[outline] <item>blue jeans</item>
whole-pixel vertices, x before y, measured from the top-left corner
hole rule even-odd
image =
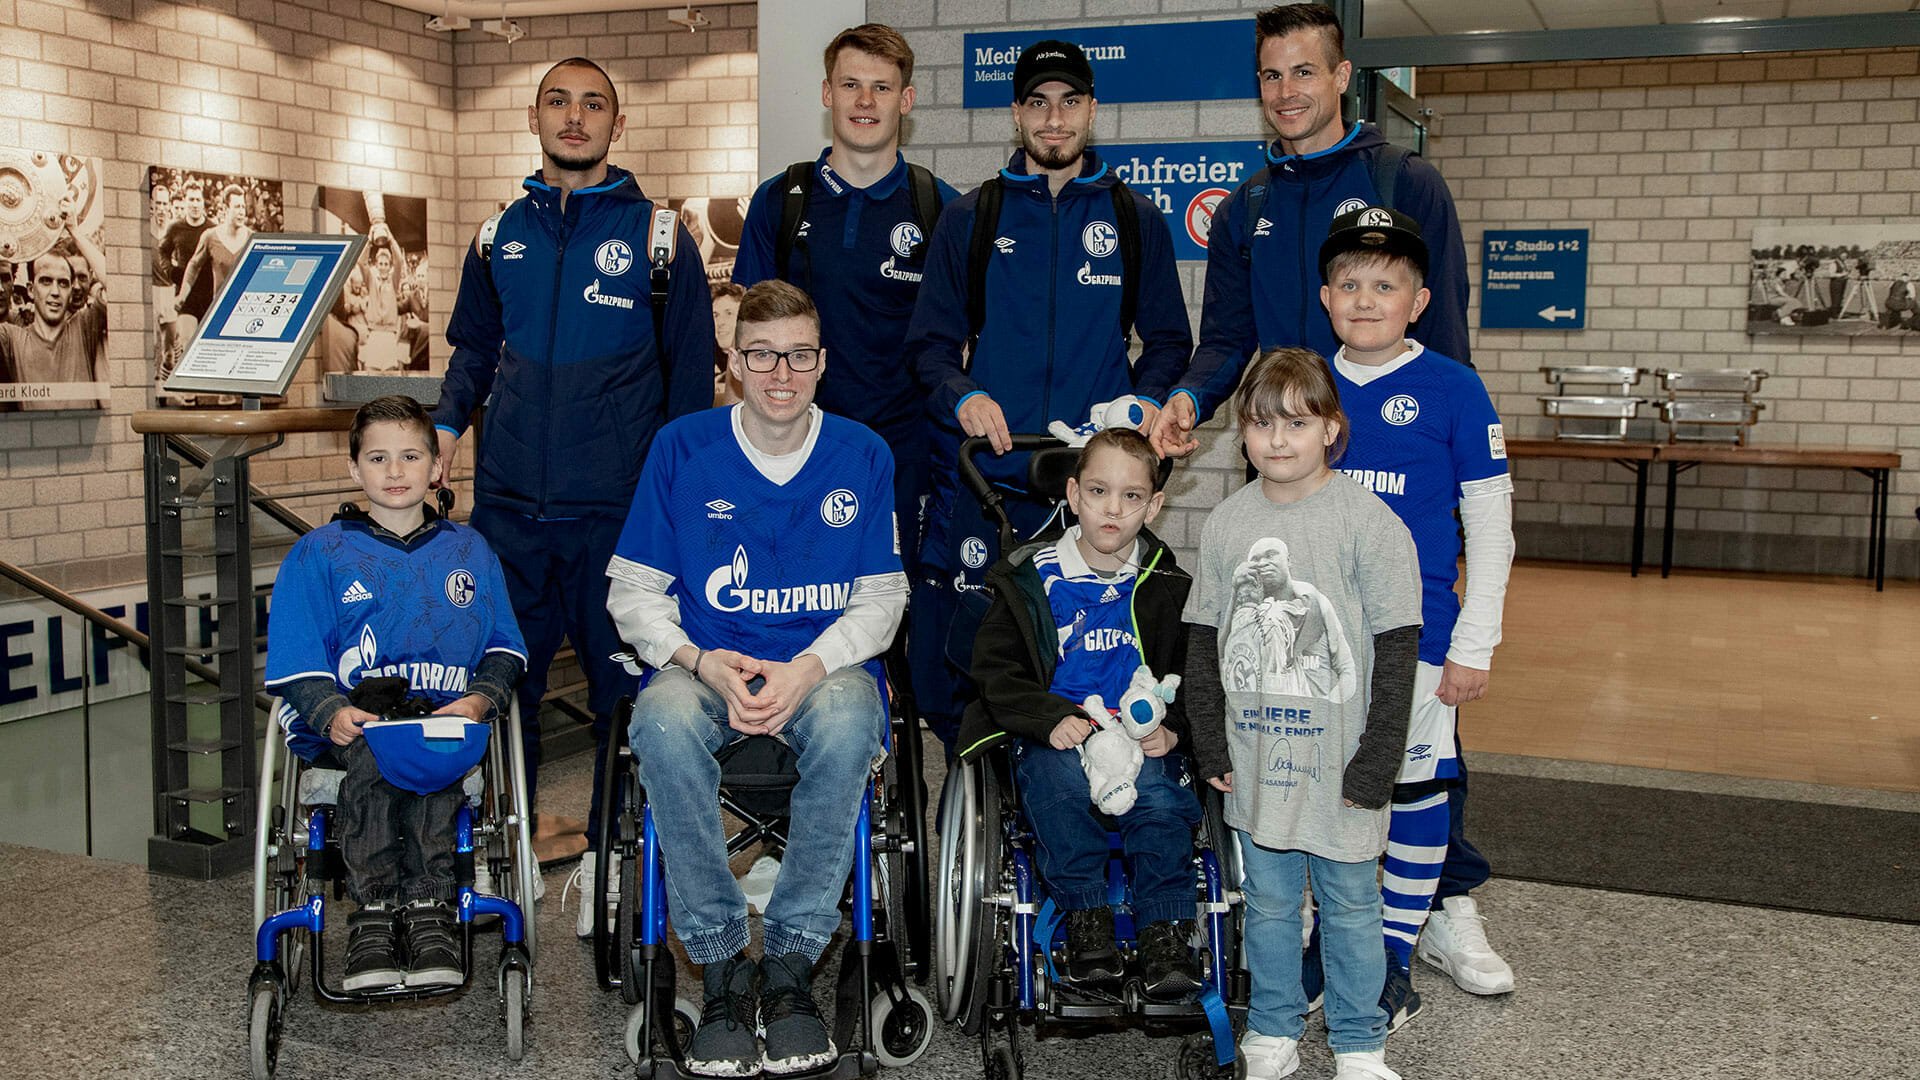
[[[1027,739],[1016,739],[1012,754],[1022,802],[1038,842],[1038,870],[1049,894],[1067,911],[1107,906],[1108,833],[1090,800],[1089,787],[1077,750],[1062,751]],[[1137,925],[1195,917],[1197,908],[1192,836],[1202,812],[1194,794],[1179,784],[1179,758],[1171,754],[1158,758],[1146,758],[1135,782],[1139,793],[1134,807],[1115,819],[1131,869],[1132,908]]]
[[[693,964],[721,962],[747,948],[747,903],[727,864],[726,839],[718,803],[721,768],[714,755],[729,743],[748,737],[728,726],[725,699],[680,668],[661,671],[637,697],[629,736],[665,860],[665,882],[673,926]],[[858,813],[873,763],[880,755],[885,709],[874,677],[861,667],[831,672],[807,695],[779,735],[798,755],[799,780],[791,794],[789,836],[781,872],[765,913],[765,951],[768,956],[799,952],[817,961],[840,923],[839,902],[851,869]]]
[[[1245,942],[1252,981],[1248,1027],[1255,1033],[1299,1039],[1304,1031],[1307,1003],[1301,983],[1301,897],[1309,875],[1318,906],[1326,984],[1325,1008],[1329,1044],[1334,1053],[1376,1051],[1385,1047],[1387,1014],[1378,1005],[1386,974],[1381,905],[1376,862],[1338,862],[1295,850],[1281,851],[1260,847],[1243,834],[1238,834],[1245,870]]]

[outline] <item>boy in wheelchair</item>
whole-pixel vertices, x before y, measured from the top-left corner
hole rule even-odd
[[[381,726],[382,717],[431,713],[484,725],[505,709],[525,665],[525,648],[509,604],[499,563],[478,533],[441,517],[426,505],[437,446],[432,420],[416,400],[396,394],[367,403],[357,411],[349,434],[350,472],[368,497],[367,510],[346,503],[333,521],[301,538],[287,554],[275,583],[265,683],[292,709],[285,736],[293,753],[317,767],[344,771],[334,818],[349,891],[360,907],[352,915],[343,990],[353,993],[389,988],[458,985],[464,976],[453,910],[455,826],[465,772],[485,753],[486,728],[468,728],[455,752],[429,746],[419,727]]]
[[[1067,484],[1067,500],[1079,524],[1010,552],[987,576],[995,597],[975,640],[971,672],[981,694],[964,715],[959,742],[962,758],[999,744],[1009,745],[1019,794],[1037,838],[1039,875],[1066,916],[1066,952],[1061,971],[1067,983],[1111,993],[1126,977],[1107,894],[1108,828],[1092,802],[1081,747],[1099,726],[1117,723],[1112,715],[1088,716],[1081,703],[1094,694],[1117,705],[1141,664],[1157,677],[1182,671],[1186,651],[1180,617],[1191,582],[1165,545],[1145,529],[1164,503],[1160,462],[1145,436],[1130,428],[1102,430],[1088,441]],[[1195,911],[1193,830],[1203,815],[1195,794],[1181,783],[1180,757],[1173,753],[1188,730],[1185,711],[1176,699],[1160,726],[1140,741],[1143,754],[1134,805],[1114,819],[1131,869],[1132,908],[1139,931],[1143,993],[1150,998],[1179,1001],[1202,986],[1189,949]]]
[[[812,992],[812,970],[841,922],[840,904],[852,865],[859,808],[881,748],[886,711],[877,680],[879,661],[904,613],[907,592],[893,519],[892,452],[872,431],[812,406],[826,363],[815,306],[803,291],[781,280],[753,285],[741,299],[729,364],[743,391],[742,404],[681,418],[663,428],[650,452],[610,568],[609,609],[623,639],[655,674],[635,699],[629,739],[664,857],[667,908],[690,961],[703,966],[703,1014],[684,1055],[689,1070],[716,1077],[814,1070],[838,1057]],[[764,960],[750,959],[747,903],[727,864],[727,844],[718,802],[721,749],[752,735],[779,738],[799,755],[785,859],[765,912]]]

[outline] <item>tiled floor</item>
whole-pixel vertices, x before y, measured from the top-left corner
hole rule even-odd
[[[1913,1077],[1920,1055],[1920,1030],[1906,1014],[1920,987],[1911,959],[1920,951],[1920,927],[1496,880],[1480,892],[1492,935],[1519,972],[1519,990],[1500,1000],[1470,997],[1425,967],[1415,973],[1428,1010],[1389,1043],[1390,1062],[1407,1078],[1711,1078]],[[150,876],[137,867],[0,845],[0,991],[7,1022],[0,1030],[0,1076],[39,1078],[245,1076],[247,1067],[246,983],[251,957],[247,878],[197,884]],[[290,1016],[280,1075],[287,1077],[614,1077],[631,1074],[620,1045],[625,1008],[595,987],[585,949],[571,937],[572,912],[560,909],[562,874],[555,873],[538,915],[542,939],[528,1057],[516,1067],[503,1058],[504,1033],[491,990],[471,989],[449,1000],[372,1011],[319,1008],[303,992]],[[1172,1077],[1175,1040],[1120,1033],[1028,1042],[1028,1076],[1095,1079]],[[1920,796],[1829,789],[1488,756],[1482,768],[1920,810]],[[977,1045],[943,1028],[926,1058],[892,1074],[906,1077],[978,1076]],[[584,801],[585,761],[575,757],[551,769],[544,798]],[[1332,1075],[1318,1019],[1310,1027],[1302,1079]],[[476,950],[483,965],[496,956],[489,941]],[[1791,867],[1755,867],[1755,873],[1793,872]]]

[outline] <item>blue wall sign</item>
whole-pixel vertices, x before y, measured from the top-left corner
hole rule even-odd
[[[1092,148],[1122,182],[1154,204],[1166,219],[1173,236],[1175,257],[1180,260],[1204,260],[1213,212],[1218,203],[1265,165],[1264,144],[1251,141],[1097,144]]]
[[[1084,48],[1094,71],[1095,97],[1102,102],[1184,101],[1246,99],[1257,97],[1252,19],[1161,24],[967,33],[964,37],[964,108],[1004,107],[1012,103],[1012,73],[1021,51],[1033,42],[1049,39],[1066,40]]]
[[[1561,230],[1486,230],[1482,243],[1481,329],[1583,329],[1586,322],[1589,232],[1585,229]]]

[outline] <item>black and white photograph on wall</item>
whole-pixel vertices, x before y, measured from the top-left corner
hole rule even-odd
[[[183,356],[253,233],[284,232],[283,182],[242,175],[150,165],[147,172],[148,215],[147,230],[151,245],[151,296],[156,322],[152,375],[157,399],[164,405],[217,404],[219,399],[205,395],[164,394],[159,390]]]
[[[393,374],[429,371],[428,210],[425,198],[321,187],[316,195],[318,232],[331,235],[361,234],[369,241],[323,325],[315,366],[319,374],[362,372]]]
[[[749,197],[715,197],[701,196],[682,199],[668,199],[665,205],[679,212],[681,220],[698,246],[710,282],[730,280],[742,236]]]
[[[1751,244],[1751,272],[1747,324],[1749,335],[1896,336],[1920,332],[1920,307],[1915,281],[1920,278],[1920,225],[1871,224],[1755,227]]]
[[[104,173],[99,159],[0,147],[0,411],[106,408],[108,400]]]

